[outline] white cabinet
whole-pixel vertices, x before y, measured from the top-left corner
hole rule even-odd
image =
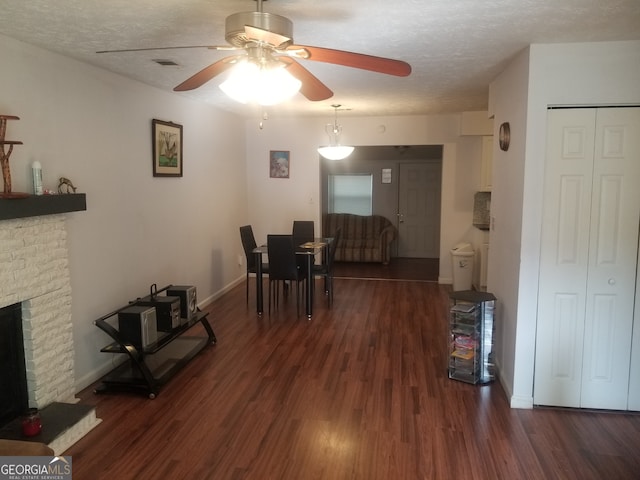
[[[489,242],[482,244],[480,251],[480,269],[479,284],[481,290],[486,289],[487,285],[488,269],[489,245]]]
[[[492,172],[493,142],[493,136],[482,136],[482,147],[481,168],[480,191],[491,191],[492,187]]]

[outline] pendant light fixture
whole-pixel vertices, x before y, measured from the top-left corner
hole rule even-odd
[[[337,117],[338,108],[342,105],[338,104],[331,105],[335,110],[335,117],[334,124],[327,124],[325,128],[326,132],[329,136],[330,141],[330,145],[321,147],[318,148],[318,153],[325,158],[329,160],[341,160],[349,156],[353,152],[354,148],[353,146],[344,146],[339,144],[339,137],[342,131],[342,127],[338,124]]]

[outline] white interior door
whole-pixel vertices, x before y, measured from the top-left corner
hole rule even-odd
[[[536,404],[591,408],[627,409],[635,294],[640,196],[640,109],[633,108],[615,109],[575,109],[549,111],[542,235],[534,398]]]
[[[588,273],[582,385],[582,407],[593,408],[627,409],[631,347],[634,318],[634,307],[638,236],[640,217],[640,108],[597,109],[592,202],[592,208]]]
[[[593,168],[593,149],[595,134],[595,111],[555,110],[549,111],[548,122],[542,233],[535,370],[534,404],[579,407],[582,370],[582,358],[587,270],[589,221],[591,210],[590,194]]]
[[[440,247],[440,234],[441,162],[421,162],[417,163],[401,163],[399,169],[398,234],[398,256],[412,258],[438,258]]]
[[[634,319],[634,325],[632,343],[632,352],[630,372],[629,397],[628,406],[628,410],[640,411],[640,268],[638,268],[636,275],[636,297]],[[640,241],[638,247],[638,256],[640,259]]]

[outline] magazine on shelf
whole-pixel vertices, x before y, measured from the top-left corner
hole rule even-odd
[[[451,307],[451,312],[469,313],[473,312],[476,308],[476,304],[474,303],[460,302]]]
[[[455,349],[451,354],[452,356],[463,359],[468,360],[473,359],[475,354],[474,350],[464,349]]]

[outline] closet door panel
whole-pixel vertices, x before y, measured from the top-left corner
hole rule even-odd
[[[634,314],[634,322],[632,342],[632,350],[630,370],[630,378],[628,402],[628,410],[640,411],[640,268],[638,268],[636,275],[636,289],[635,298],[636,298]],[[640,256],[640,241],[638,247],[638,256]]]
[[[579,407],[583,352],[585,300],[588,266],[595,113],[589,110],[557,110],[549,112],[545,177],[539,296],[535,370],[534,404],[572,407]]]
[[[587,289],[587,309],[585,319],[585,333],[581,407],[627,410],[634,315],[634,304],[640,211],[640,109],[618,109],[597,109],[592,202],[591,236]]]

